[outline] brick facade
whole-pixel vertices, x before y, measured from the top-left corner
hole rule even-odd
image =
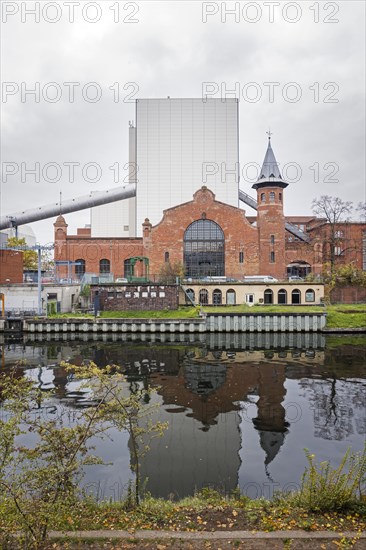
[[[283,207],[285,189],[280,185],[266,183],[264,187],[257,187],[258,201],[258,214],[256,218],[252,217],[247,218],[244,210],[217,201],[214,194],[205,185],[195,193],[192,201],[168,209],[163,212],[162,220],[153,227],[147,218],[143,224],[143,238],[92,238],[90,228],[79,229],[77,235],[67,235],[67,224],[63,216],[59,216],[55,223],[55,260],[74,262],[81,259],[85,261],[85,272],[100,275],[100,261],[104,259],[110,263],[110,272],[115,278],[126,277],[125,261],[132,257],[139,256],[148,257],[150,264],[150,280],[158,280],[160,271],[167,261],[173,264],[177,262],[184,263],[184,238],[185,232],[192,222],[204,219],[213,221],[221,228],[224,235],[225,276],[241,279],[246,275],[271,275],[279,279],[287,279],[287,266],[292,263],[300,263],[306,266],[307,271],[317,274],[321,273],[328,256],[327,249],[329,226],[322,220],[312,217],[299,217],[301,228],[305,228],[310,238],[310,242],[304,242],[293,236],[285,229],[285,222],[293,219],[284,216]],[[339,233],[336,263],[352,263],[359,269],[363,269],[366,264],[366,250],[363,251],[363,239],[366,234],[366,223],[341,223],[336,227]],[[144,265],[137,261],[134,276],[144,276]],[[67,266],[60,266],[59,276],[67,276]]]
[[[258,274],[259,264],[258,229],[249,224],[245,217],[244,211],[215,200],[214,194],[207,187],[203,187],[195,193],[192,201],[164,211],[162,221],[153,228],[147,220],[143,226],[143,247],[144,255],[150,259],[150,270],[151,274],[157,274],[164,264],[166,252],[168,253],[170,262],[183,262],[183,242],[186,229],[193,222],[200,219],[212,220],[220,226],[225,235],[225,274],[231,274],[239,277]],[[240,252],[243,252],[243,263],[240,262]]]
[[[23,251],[7,250],[0,250],[0,284],[15,283],[23,283]]]
[[[330,295],[330,299],[331,303],[344,303],[348,304],[357,303],[366,303],[366,287],[351,285],[353,286],[338,286],[331,291]]]
[[[63,216],[59,216],[54,224],[55,230],[55,261],[75,261],[81,259],[85,260],[85,272],[99,274],[100,272],[100,260],[105,259],[109,260],[110,264],[110,271],[115,278],[124,277],[124,261],[134,256],[143,256],[142,240],[139,238],[92,238],[90,234],[90,229],[78,229],[77,235],[67,235],[67,225]],[[60,266],[59,271],[59,277],[67,277],[67,266]],[[135,275],[143,275],[143,266],[136,264]],[[75,267],[73,267],[73,273],[75,273]]]

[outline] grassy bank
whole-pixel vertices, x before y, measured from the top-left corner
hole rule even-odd
[[[366,327],[366,304],[345,304],[324,306],[297,306],[263,305],[250,307],[245,304],[234,306],[203,306],[202,311],[208,314],[213,313],[239,314],[248,313],[312,313],[327,313],[327,328],[361,328]],[[200,314],[200,307],[187,307],[183,306],[175,310],[147,311],[140,310],[134,311],[106,311],[100,312],[100,318],[118,319],[127,318],[140,318],[163,319],[182,318],[180,319],[194,318],[198,318]],[[68,318],[94,318],[94,314],[70,314],[57,314],[50,316],[51,319]]]
[[[73,531],[96,530],[101,529],[134,531],[139,529],[152,530],[191,531],[226,531],[241,530],[260,531],[291,530],[302,529],[306,531],[326,530],[336,532],[348,530],[362,532],[366,527],[365,515],[366,505],[356,501],[342,510],[315,510],[297,503],[293,496],[279,496],[272,500],[259,499],[255,500],[235,493],[225,497],[213,490],[206,488],[193,497],[176,502],[148,497],[144,499],[138,507],[129,507],[127,502],[97,502],[88,498],[64,509],[56,508],[50,523],[50,529]],[[17,517],[8,501],[6,513],[0,505],[0,532],[14,533],[18,530]]]
[[[336,305],[327,306],[327,328],[361,328],[366,327],[366,304],[340,304]]]

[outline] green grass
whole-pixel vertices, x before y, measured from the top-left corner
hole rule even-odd
[[[145,311],[141,310],[137,311],[104,311],[100,313],[100,318],[161,318],[165,319],[180,318],[193,318],[198,317],[199,308],[191,307],[181,307],[176,310],[155,310]]]
[[[366,304],[341,304],[337,305],[332,305],[327,307],[327,328],[366,328]]]
[[[245,304],[233,306],[203,306],[203,310],[207,313],[323,313],[326,311],[324,306],[313,306],[301,305],[297,306],[289,305],[257,305],[249,306]]]
[[[362,328],[366,327],[366,304],[347,304],[331,305],[324,307],[319,305],[313,306],[301,305],[297,306],[291,305],[255,305],[251,307],[245,304],[233,306],[205,306],[201,309],[206,313],[220,313],[233,314],[256,313],[266,314],[269,313],[327,313],[327,328]],[[128,318],[171,319],[180,319],[195,318],[199,317],[200,307],[181,306],[176,310],[146,311],[106,311],[100,312],[100,318],[119,319]],[[70,314],[56,314],[49,317],[50,319],[69,318],[94,318],[93,314],[80,313]]]

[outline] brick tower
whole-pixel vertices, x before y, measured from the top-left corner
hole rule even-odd
[[[285,221],[283,209],[283,190],[289,185],[282,178],[278,165],[271,146],[271,133],[267,132],[269,136],[267,149],[258,181],[251,187],[257,190],[257,221],[259,245],[259,270],[261,275],[271,275],[280,279],[286,277],[285,242]]]

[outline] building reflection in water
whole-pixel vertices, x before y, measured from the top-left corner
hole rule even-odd
[[[304,410],[310,430],[304,434],[304,446],[307,445],[307,438],[321,438],[320,446],[325,439],[342,440],[350,436],[365,433],[363,390],[365,386],[366,371],[363,354],[353,347],[352,355],[347,355],[347,361],[340,362],[345,353],[351,354],[351,346],[336,352],[303,345],[313,344],[312,335],[290,335],[299,348],[270,348],[277,340],[266,334],[262,342],[257,334],[237,342],[237,335],[207,335],[208,340],[197,344],[136,344],[124,341],[83,341],[78,342],[48,341],[2,347],[5,366],[23,358],[28,363],[27,372],[45,390],[54,387],[56,400],[72,410],[88,403],[88,395],[83,395],[68,372],[58,365],[64,359],[80,365],[83,359],[92,360],[102,367],[110,363],[122,365],[131,391],[151,385],[158,390],[151,400],[159,404],[159,421],[169,421],[169,429],[162,437],[151,441],[151,450],[141,462],[142,476],[148,478],[146,487],[155,496],[189,496],[203,486],[211,486],[228,492],[238,486],[239,473],[247,470],[249,463],[245,457],[251,456],[250,466],[255,479],[266,472],[272,482],[271,474],[287,463],[285,458],[298,425],[292,422],[291,438],[287,438],[290,429],[289,418],[286,417],[285,400],[289,401],[285,383],[293,381],[292,388],[296,387],[296,396],[304,400]],[[113,460],[117,465],[103,470],[103,475],[110,471],[111,480],[129,479],[130,472],[119,470],[117,456],[123,452],[117,447]],[[246,426],[242,424],[246,407],[255,403],[255,413]],[[292,473],[292,479],[299,479],[302,472]],[[315,453],[314,439],[310,442]],[[261,349],[252,346],[263,344]],[[249,454],[244,452],[251,445]],[[281,452],[286,444],[286,453]]]
[[[268,466],[275,458],[283,444],[290,424],[285,420],[286,412],[282,404],[286,393],[285,386],[284,386],[286,378],[285,371],[285,365],[277,365],[263,364],[259,370],[258,381],[258,392],[259,398],[257,402],[257,417],[253,419],[253,423],[259,434],[260,440],[260,444],[265,453],[265,469],[267,476],[272,480],[268,471]]]

